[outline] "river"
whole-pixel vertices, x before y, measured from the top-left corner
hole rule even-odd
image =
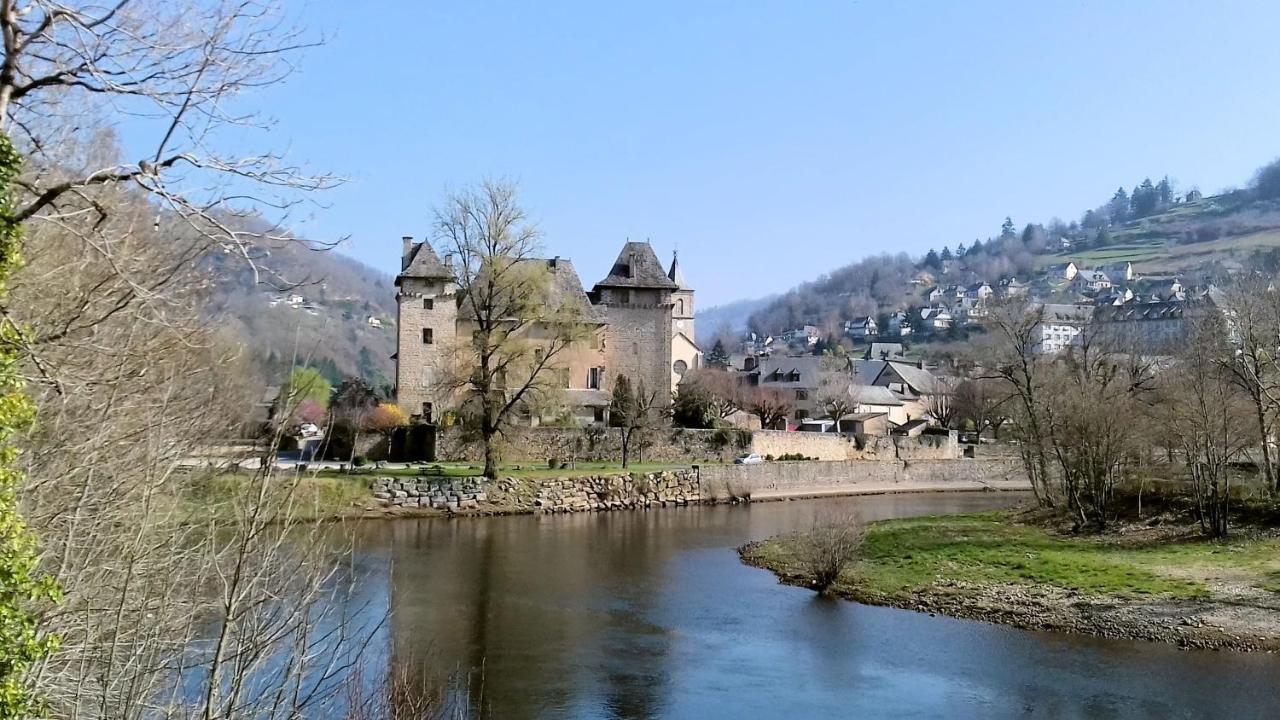
[[[1165,645],[1043,633],[821,598],[808,590],[780,585],[771,573],[740,564],[734,549],[745,542],[809,526],[816,511],[855,512],[865,520],[990,509],[1019,500],[1015,494],[959,493],[887,496],[613,513],[454,520],[432,519],[365,522],[357,530],[358,597],[352,599],[368,616],[389,617],[379,637],[380,663],[392,654],[433,675],[468,676],[470,703],[496,718],[812,718],[820,717],[1075,718],[1273,717],[1280,694],[1280,659],[1273,655],[1181,650]]]

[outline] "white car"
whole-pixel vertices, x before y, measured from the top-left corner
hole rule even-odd
[[[737,457],[734,461],[735,464],[760,464],[764,462],[763,458],[759,455],[755,453],[748,453]]]

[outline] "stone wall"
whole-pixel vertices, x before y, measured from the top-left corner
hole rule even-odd
[[[894,460],[956,459],[961,455],[956,434],[952,432],[945,435],[922,435],[914,437],[890,436],[857,436],[823,433],[774,431],[754,431],[750,450],[762,456],[779,457],[798,454],[805,457],[825,461],[860,460]]]
[[[702,501],[697,472],[690,469],[640,474],[607,474],[594,476],[536,479],[503,478],[493,481],[477,478],[377,478],[371,484],[372,495],[383,507],[412,509],[427,508],[456,512],[471,510],[490,510],[502,512],[531,512],[552,513],[638,509],[695,504]]]
[[[543,465],[550,458],[565,461],[600,462],[618,461],[621,457],[621,434],[616,427],[593,432],[575,428],[539,427],[537,428],[511,428],[502,444],[501,456],[506,463],[526,461]],[[637,448],[632,448],[632,458],[646,461],[687,463],[726,461],[747,450],[739,446],[739,436],[737,430],[696,430],[667,428],[650,433],[645,447],[637,454]],[[483,458],[478,443],[465,444],[457,428],[441,429],[437,436],[436,455],[439,460],[463,460],[475,462]]]
[[[839,434],[777,431],[701,430],[666,428],[649,432],[643,450],[632,449],[632,457],[655,462],[696,463],[725,462],[744,452],[754,452],[762,456],[800,455],[819,460],[913,460],[958,458],[961,454],[955,435],[923,435],[915,437],[883,436],[847,436]],[[621,456],[621,435],[617,427],[593,431],[576,428],[510,428],[501,452],[504,461],[543,463],[550,459],[565,461],[599,462],[618,461]],[[454,428],[439,430],[436,441],[436,458],[442,460],[463,460],[476,462],[482,459],[481,449],[477,443],[464,443],[460,432]]]
[[[750,465],[720,465],[638,474],[616,473],[577,477],[537,478],[502,478],[492,481],[476,478],[377,478],[371,484],[373,497],[386,509],[412,509],[427,508],[456,512],[468,511],[552,513],[636,509],[676,506],[768,496],[776,498],[818,493],[827,494],[945,489],[948,484],[967,487],[997,484],[1000,489],[1014,489],[1027,482],[1019,462],[999,460],[965,460],[778,462]]]
[[[1027,482],[1020,462],[1001,459],[956,459],[952,460],[882,461],[776,462],[751,465],[719,465],[700,468],[701,491],[705,496],[717,498],[747,498],[763,492],[775,495],[785,495],[789,492],[837,491],[844,490],[855,492],[860,488],[923,485],[943,485],[952,482],[987,483],[993,482],[1012,483]]]

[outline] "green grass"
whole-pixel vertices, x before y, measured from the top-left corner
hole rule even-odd
[[[841,576],[836,588],[858,598],[905,600],[943,580],[988,585],[1016,584],[1049,586],[1091,595],[1130,598],[1157,595],[1185,598],[1208,596],[1212,578],[1223,573],[1261,589],[1280,587],[1280,539],[1237,539],[1229,542],[1186,541],[1130,546],[1095,537],[1065,537],[1041,528],[1016,522],[1009,512],[990,513],[906,519],[875,523],[869,527],[858,562]],[[761,565],[786,573],[801,574],[795,535],[769,539],[755,550]]]
[[[283,498],[267,503],[268,508],[286,508],[292,518],[299,520],[320,520],[334,518],[353,513],[359,503],[369,500],[371,496],[365,479],[357,476],[323,477],[315,476],[298,477],[286,504]],[[243,507],[249,506],[248,498],[256,497],[258,479],[252,476],[240,475],[223,475],[214,477],[193,479],[186,484],[177,499],[178,511],[188,522],[205,522],[210,520],[228,522],[235,519]],[[280,478],[273,481],[276,489],[288,488],[295,478]]]

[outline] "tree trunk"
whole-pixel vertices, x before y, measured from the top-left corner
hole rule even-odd
[[[484,467],[483,474],[485,478],[493,479],[497,477],[498,463],[497,449],[495,444],[496,430],[493,423],[489,421],[487,416],[481,420],[481,431],[484,449]]]
[[[624,469],[628,467],[629,461],[629,431],[624,427],[620,429],[621,437],[621,462]]]
[[[1254,401],[1262,448],[1264,475],[1267,487],[1275,491],[1280,491],[1280,485],[1274,475],[1270,454],[1270,440],[1265,415],[1265,410],[1261,402]]]

